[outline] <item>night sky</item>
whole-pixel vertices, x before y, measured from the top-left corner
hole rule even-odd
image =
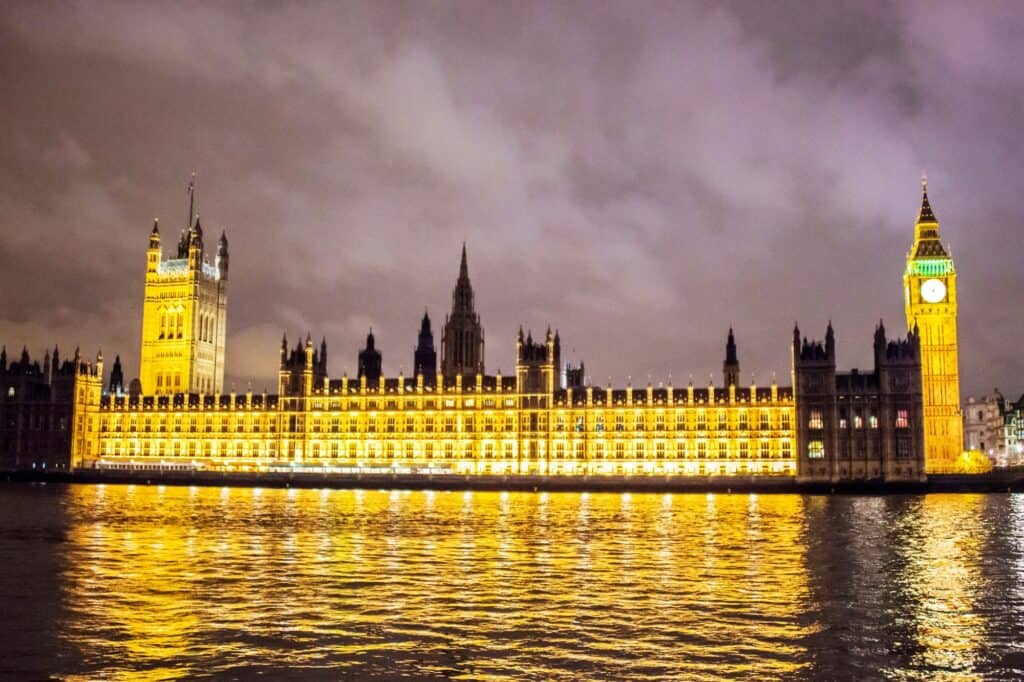
[[[0,338],[11,352],[52,346],[122,356],[128,377],[137,376],[145,250],[153,218],[158,216],[167,249],[187,220],[187,179],[197,171],[197,202],[210,247],[225,226],[231,243],[227,385],[274,390],[280,334],[328,337],[331,376],[354,375],[356,354],[372,324],[388,374],[410,371],[419,318],[429,308],[438,346],[463,240],[485,332],[487,371],[513,371],[516,328],[560,328],[565,359],[584,360],[592,383],[632,382],[720,383],[726,331],[735,326],[743,377],[789,384],[791,326],[820,338],[830,317],[836,328],[840,367],[870,367],[872,330],[880,317],[892,332],[905,331],[901,277],[920,202],[920,175],[926,169],[932,203],[959,271],[961,374],[963,397],[999,387],[1013,399],[1024,389],[1021,179],[1024,175],[1024,6],[1020,3],[855,2],[816,3],[496,2],[240,3],[3,3],[0,7],[0,226]]]

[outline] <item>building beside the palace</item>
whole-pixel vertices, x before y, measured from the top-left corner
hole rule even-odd
[[[82,359],[77,348],[72,359],[62,361],[59,349],[55,346],[52,353],[46,351],[42,364],[32,360],[26,347],[18,360],[9,363],[5,346],[0,352],[0,470],[27,470],[66,469],[71,466],[73,446],[85,444],[85,422],[79,417],[94,410],[99,404],[103,363],[101,353],[93,366]],[[111,371],[115,380],[121,370],[119,360]],[[75,407],[92,407],[76,412]]]
[[[964,446],[967,450],[980,452],[987,456],[996,466],[1013,466],[1024,463],[1024,448],[1022,428],[1022,411],[1024,411],[1024,394],[1015,402],[1006,399],[997,389],[979,398],[968,397],[963,407]]]
[[[515,338],[515,372],[507,376],[484,371],[484,329],[475,305],[465,244],[437,356],[429,315],[424,312],[413,349],[413,375],[385,376],[381,350],[372,328],[358,354],[356,376],[330,377],[326,337],[316,345],[310,333],[293,344],[282,338],[276,394],[223,392],[224,324],[226,317],[227,241],[222,237],[214,264],[207,264],[198,217],[182,234],[176,260],[163,260],[157,228],[151,234],[147,260],[140,390],[125,391],[120,371],[108,392],[102,392],[100,363],[77,370],[72,415],[81,432],[70,444],[69,462],[77,467],[216,469],[225,471],[282,470],[479,475],[785,476],[804,481],[921,481],[930,466],[927,453],[929,414],[935,419],[933,445],[943,443],[946,394],[957,396],[955,274],[937,239],[937,227],[925,193],[905,282],[910,330],[906,338],[890,339],[880,322],[873,337],[874,365],[870,372],[836,370],[836,335],[830,323],[823,342],[802,338],[795,328],[792,343],[793,386],[742,384],[738,339],[731,328],[725,337],[721,384],[601,387],[587,382],[584,366],[563,364],[560,333],[549,328],[537,337],[521,328]]]

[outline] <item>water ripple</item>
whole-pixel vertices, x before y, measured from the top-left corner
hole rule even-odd
[[[166,679],[204,675],[232,678],[354,677],[362,679],[530,679],[836,678],[961,679],[1021,676],[1024,665],[1024,504],[1020,496],[833,497],[486,493],[216,489],[133,486],[0,487],[0,560],[7,569],[0,580],[5,615],[0,675],[31,677]]]

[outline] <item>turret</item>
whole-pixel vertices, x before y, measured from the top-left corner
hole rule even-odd
[[[437,367],[437,360],[434,345],[430,319],[426,310],[421,322],[417,345],[414,351],[414,376],[423,376],[424,381],[432,384],[436,381]]]
[[[226,235],[226,231],[222,231],[222,234],[219,240],[217,254],[215,264],[221,280],[226,280],[228,276],[229,257],[228,250],[228,241]]]
[[[111,371],[109,387],[109,393],[113,395],[122,395],[124,392],[124,381],[123,372],[119,355],[116,355],[114,364]]]
[[[381,376],[382,357],[380,352],[375,347],[375,339],[371,328],[367,336],[365,348],[360,351],[358,357],[358,378],[365,377],[368,384],[372,384],[378,382]]]
[[[5,372],[7,368],[7,361],[6,346],[4,345],[0,351],[0,372]]]
[[[723,366],[724,387],[739,386],[740,380],[740,368],[733,330],[730,326],[727,339],[725,360]]]

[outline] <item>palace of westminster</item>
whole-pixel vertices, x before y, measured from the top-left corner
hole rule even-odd
[[[17,361],[0,354],[0,469],[109,468],[481,475],[594,476],[788,476],[803,481],[922,481],[928,473],[954,472],[963,451],[958,370],[956,270],[945,247],[925,189],[903,278],[907,333],[891,339],[880,322],[873,334],[873,371],[836,371],[836,335],[830,323],[821,342],[792,331],[792,386],[742,384],[735,336],[728,330],[721,385],[613,388],[587,384],[583,366],[563,365],[559,333],[517,333],[515,374],[487,374],[483,325],[476,308],[464,244],[457,279],[437,350],[429,316],[422,317],[411,376],[384,377],[372,330],[358,356],[357,377],[330,378],[326,340],[282,340],[276,394],[224,393],[229,242],[222,234],[211,260],[200,221],[193,211],[172,253],[166,253],[158,226],[154,224],[147,249],[139,379],[127,388],[118,358],[105,385],[102,354],[90,363],[77,351],[62,363],[56,347],[39,365],[24,350]]]

